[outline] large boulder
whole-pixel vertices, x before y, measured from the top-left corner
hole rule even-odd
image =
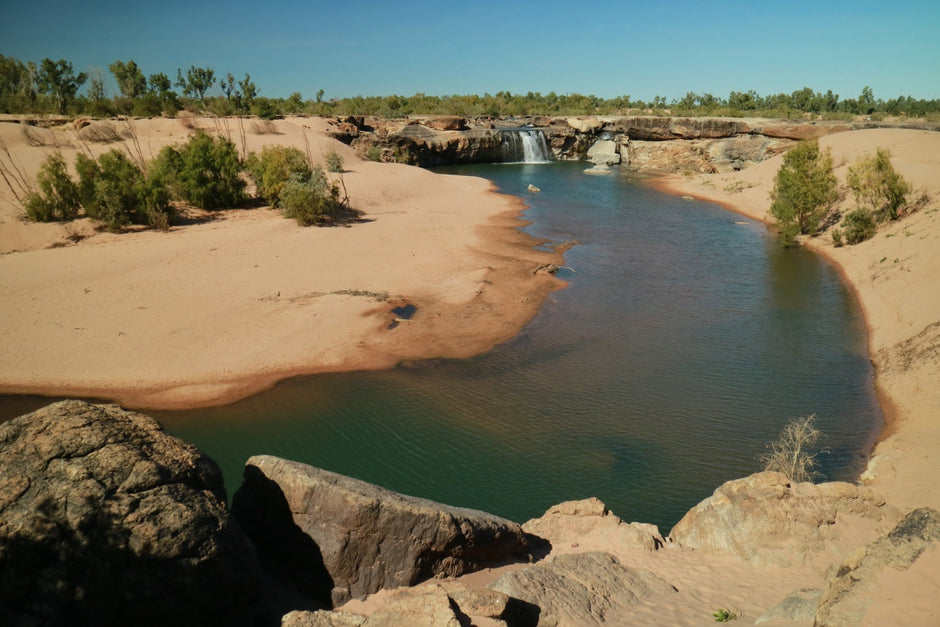
[[[650,601],[668,606],[676,588],[651,571],[624,566],[616,557],[603,551],[560,555],[550,560],[505,574],[488,587],[527,603],[531,610],[531,624],[542,626],[565,625],[587,625],[604,623],[629,624],[623,619],[631,606]]]
[[[637,548],[653,552],[663,546],[664,540],[656,526],[648,523],[626,523],[608,510],[602,501],[594,497],[583,500],[566,502],[550,507],[542,517],[530,520],[523,525],[523,530],[527,533],[547,540],[554,549],[564,550],[574,548],[579,548],[581,544],[590,541],[597,541],[611,546]]]
[[[621,157],[618,151],[618,147],[617,143],[611,140],[598,140],[588,149],[587,154],[588,160],[597,165],[615,165],[620,163]]]
[[[940,541],[940,512],[931,508],[922,508],[910,512],[885,536],[855,551],[830,573],[815,616],[817,627],[865,624],[936,624],[939,610],[937,573],[940,562],[936,547]],[[923,567],[916,573],[913,565],[923,561]],[[903,609],[897,605],[903,594]]]
[[[456,576],[483,568],[489,564],[524,557],[528,548],[520,525],[480,511],[450,507],[419,498],[402,495],[368,483],[303,464],[268,456],[255,456],[247,461],[244,482],[233,498],[233,514],[256,543],[276,559],[288,562],[287,569],[301,590],[314,597],[339,605],[352,598],[362,598],[383,588],[409,586],[434,576]]]
[[[0,425],[0,612],[4,625],[77,624],[193,625],[250,623],[260,577],[257,557],[248,540],[229,516],[219,466],[193,446],[167,434],[154,419],[110,405],[100,406],[78,401],[62,401]]]
[[[819,484],[790,482],[784,474],[776,472],[763,472],[723,484],[709,497],[691,509],[673,528],[670,534],[672,540],[686,547],[734,555],[754,565],[788,565],[809,563],[816,557],[825,555],[824,560],[842,556],[857,545],[859,537],[874,539],[881,530],[897,521],[899,513],[876,492],[868,488],[844,482],[834,482]],[[852,533],[842,537],[840,522],[852,518],[854,523]]]

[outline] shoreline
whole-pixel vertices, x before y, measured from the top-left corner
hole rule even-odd
[[[940,377],[940,360],[931,355],[936,349],[936,327],[940,326],[940,304],[936,295],[937,248],[930,243],[940,239],[937,201],[940,196],[940,183],[936,179],[940,134],[906,130],[844,132],[820,139],[821,146],[834,150],[836,176],[843,182],[847,168],[859,155],[873,153],[876,147],[889,148],[895,168],[913,185],[915,197],[922,192],[930,197],[927,206],[895,222],[883,225],[872,240],[837,249],[830,243],[828,232],[803,240],[803,245],[831,265],[854,296],[865,323],[867,356],[873,368],[873,386],[884,422],[873,444],[865,470],[859,475],[859,481],[876,489],[901,508],[940,506],[940,493],[924,477],[935,477],[940,470],[940,427],[936,422],[940,399],[933,390]],[[770,227],[768,195],[782,155],[740,171],[683,177],[676,175],[661,176],[648,182],[656,190],[711,202]],[[851,193],[841,206],[843,213],[855,208]]]
[[[134,409],[179,409],[228,404],[270,388],[286,378],[327,372],[382,369],[421,359],[464,358],[480,354],[517,334],[536,314],[549,293],[565,285],[550,273],[534,271],[540,264],[561,263],[564,248],[548,251],[535,248],[544,242],[524,232],[524,200],[495,192],[489,180],[438,174],[410,166],[363,161],[349,147],[325,135],[325,120],[298,118],[277,121],[277,135],[247,135],[247,147],[253,152],[270,143],[304,148],[312,143],[314,159],[334,150],[346,160],[344,180],[354,207],[364,212],[364,221],[343,227],[300,227],[271,208],[217,211],[204,221],[172,228],[170,232],[95,233],[88,222],[34,225],[21,223],[14,202],[0,194],[0,245],[9,253],[0,255],[0,291],[6,306],[0,314],[0,393],[109,399]],[[142,144],[152,150],[185,139],[192,130],[176,119],[135,121]],[[17,125],[0,124],[0,132],[27,172],[34,174],[48,150],[26,145]],[[416,307],[409,322],[396,325],[395,307]],[[63,245],[72,228],[88,232],[84,242]],[[64,136],[66,162],[79,148]],[[91,146],[100,153],[114,146]]]

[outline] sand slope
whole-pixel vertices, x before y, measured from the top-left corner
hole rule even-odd
[[[276,122],[276,133],[255,134],[249,121],[243,137],[234,120],[135,120],[136,140],[86,146],[97,154],[113,147],[141,151],[148,159],[164,145],[185,140],[194,124],[231,138],[251,151],[273,142],[310,150],[315,161],[333,149],[346,159],[345,181],[353,207],[364,212],[364,221],[343,227],[301,228],[268,207],[213,213],[213,219],[160,232],[95,234],[88,219],[68,224],[26,224],[19,217],[21,210],[5,189],[0,219],[0,293],[0,391],[108,397],[134,407],[182,407],[227,402],[250,395],[289,375],[335,370],[388,367],[404,359],[470,356],[512,336],[535,312],[547,292],[561,284],[551,276],[531,273],[535,266],[555,259],[554,255],[533,250],[533,241],[519,232],[520,201],[490,192],[489,181],[438,175],[413,167],[360,161],[348,147],[323,135],[327,121],[301,118]],[[0,134],[25,172],[33,176],[52,147],[32,147],[19,124],[0,124]],[[69,164],[81,146],[75,131],[29,129],[59,143]],[[389,330],[394,307],[408,303],[418,307],[413,320]],[[61,246],[72,231],[91,236],[76,245]],[[124,134],[128,127],[111,123]]]

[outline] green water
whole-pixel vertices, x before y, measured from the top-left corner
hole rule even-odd
[[[763,226],[706,203],[661,194],[623,176],[594,177],[581,174],[585,164],[557,163],[545,165],[482,165],[449,170],[492,178],[503,191],[526,197],[532,234],[557,242],[577,240],[559,274],[570,286],[552,295],[535,319],[517,337],[485,355],[470,360],[421,362],[381,372],[320,375],[286,381],[273,390],[226,407],[179,412],[152,412],[169,430],[202,448],[222,465],[230,495],[237,487],[246,457],[266,453],[310,463],[407,493],[525,521],[560,501],[597,496],[623,519],[657,523],[665,532],[692,506],[725,481],[759,470],[757,458],[789,418],[816,412],[829,452],[820,459],[828,479],[854,479],[881,425],[859,309],[833,269],[814,255],[799,249],[784,249]],[[529,183],[542,189],[541,194],[524,194]]]

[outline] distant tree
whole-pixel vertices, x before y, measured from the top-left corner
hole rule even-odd
[[[258,90],[255,84],[250,80],[250,75],[246,73],[244,79],[238,82],[238,85],[242,95],[242,100],[239,107],[240,111],[247,113],[251,111],[254,101],[258,94]]]
[[[863,88],[863,90],[858,99],[858,113],[865,115],[869,115],[875,111],[876,105],[872,89],[868,86]]]
[[[775,184],[771,194],[772,203],[770,211],[778,223],[785,244],[793,244],[799,234],[814,234],[818,231],[821,221],[837,198],[837,181],[832,171],[832,158],[829,150],[821,151],[816,139],[803,141],[784,155],[783,163],[775,178]]]
[[[65,114],[69,104],[73,101],[78,90],[87,79],[87,74],[83,72],[76,75],[70,62],[63,59],[56,61],[46,58],[41,61],[38,79],[40,90],[44,93],[51,94],[57,102],[59,113]]]
[[[172,83],[169,77],[163,73],[155,73],[150,76],[149,81],[150,90],[149,95],[155,97],[160,111],[154,111],[150,114],[156,114],[161,111],[164,112],[173,113],[181,108],[178,96],[172,89]]]
[[[9,113],[31,110],[35,102],[36,94],[36,70],[34,64],[24,64],[16,58],[0,55],[0,112]]]
[[[89,102],[89,109],[92,114],[98,116],[104,116],[111,115],[113,112],[107,99],[105,90],[103,77],[101,71],[97,69],[94,69],[89,72],[88,87],[86,91],[86,95]]]
[[[204,100],[206,92],[215,84],[214,69],[191,66],[184,77],[178,68],[176,85],[183,90],[184,95],[190,98],[197,99],[201,102]]]
[[[133,99],[143,95],[147,89],[147,82],[144,75],[137,65],[135,61],[131,60],[126,63],[117,59],[109,67],[110,70],[117,82],[121,94],[124,98]]]
[[[895,170],[890,160],[890,153],[886,149],[878,148],[875,155],[859,158],[848,170],[847,181],[858,203],[868,205],[873,215],[878,221],[897,220],[900,210],[906,205],[908,196],[912,190],[912,186]]]

